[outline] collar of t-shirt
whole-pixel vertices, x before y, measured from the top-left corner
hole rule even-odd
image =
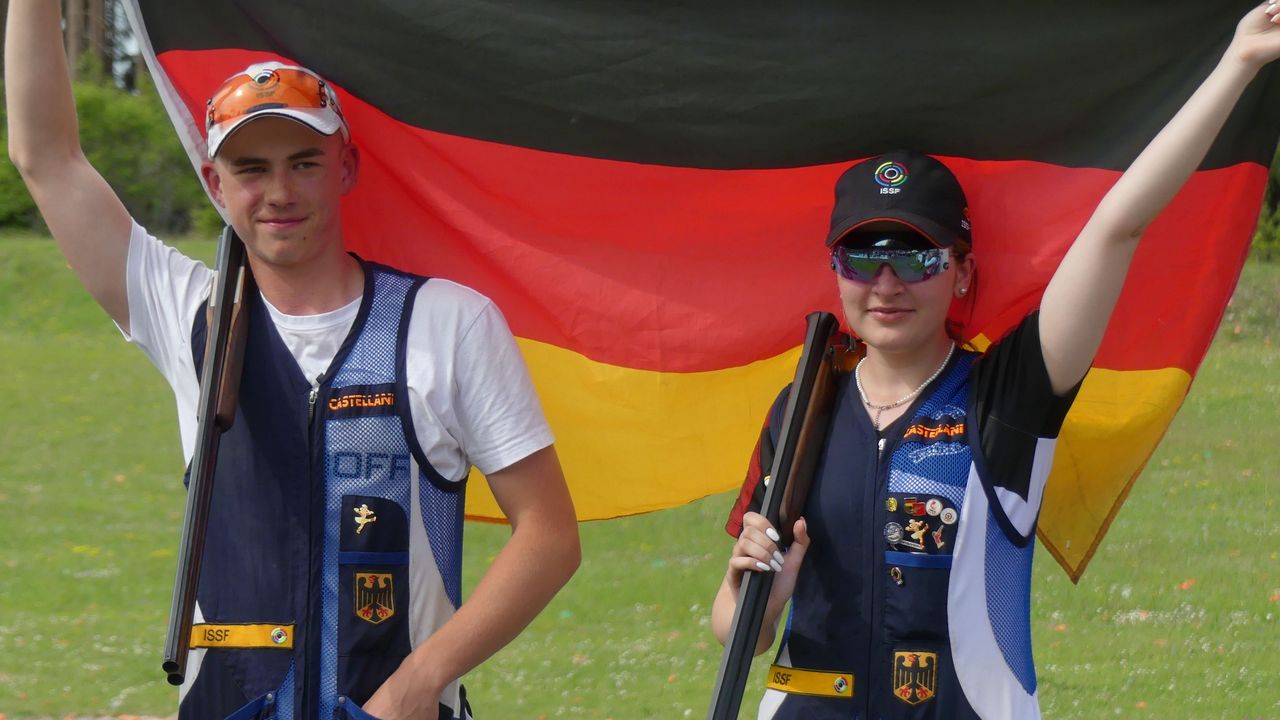
[[[360,307],[362,297],[358,297],[350,303],[332,311],[310,315],[291,315],[281,312],[263,297],[263,303],[270,315],[282,340],[306,377],[316,386],[318,379],[329,367],[334,357],[349,333]]]

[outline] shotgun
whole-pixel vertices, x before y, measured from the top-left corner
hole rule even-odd
[[[835,394],[835,373],[848,372],[853,360],[847,337],[839,333],[835,315],[815,311],[807,316],[806,338],[785,408],[781,430],[766,484],[761,513],[780,533],[784,549],[793,541],[793,523],[802,515],[815,468],[825,439]],[[731,629],[726,640],[707,720],[736,720],[773,580],[773,573],[746,572],[743,577]]]
[[[248,319],[244,299],[256,291],[243,243],[229,225],[220,236],[215,265],[215,277],[208,306],[209,320],[201,375],[196,445],[191,464],[184,521],[182,530],[162,669],[171,685],[181,685],[184,680],[214,477],[221,435],[231,428],[235,418]]]

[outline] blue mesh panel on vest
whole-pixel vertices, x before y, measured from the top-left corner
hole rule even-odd
[[[916,439],[903,441],[891,457],[888,479],[888,490],[893,493],[912,493],[938,495],[948,498],[958,510],[961,506],[972,460],[968,442],[921,442]],[[963,352],[915,414],[915,418],[964,420],[970,367],[974,356]]]
[[[448,597],[456,610],[461,605],[461,566],[465,492],[445,492],[427,479],[425,475],[419,475],[421,513],[434,558]]]
[[[294,720],[294,697],[295,689],[294,666],[292,662],[284,679],[276,693],[275,720]]]
[[[918,443],[913,443],[903,450],[911,462],[917,464],[925,462],[930,458],[969,453],[968,445],[961,443],[936,443],[928,445],[922,445]]]
[[[408,517],[410,506],[409,453],[398,416],[381,417],[331,420],[326,425],[326,516],[323,559],[322,643],[320,664],[322,717],[330,717],[336,696],[338,600],[340,583],[338,553],[341,522],[351,522],[352,511],[341,503],[344,495],[373,495],[397,501]],[[372,468],[367,475],[362,472],[355,476],[341,477],[337,459],[341,454],[383,453],[402,458],[404,462],[392,462]]]
[[[947,374],[934,392],[929,395],[917,413],[917,416],[939,417],[948,414],[958,417],[963,417],[967,401],[967,389],[970,367],[978,355],[961,351]]]
[[[410,508],[409,450],[398,415],[377,416],[326,420],[324,428],[325,460],[325,517],[322,556],[322,594],[320,664],[320,718],[332,717],[336,703],[336,683],[338,642],[337,633],[340,577],[337,557],[341,526],[351,512],[341,504],[343,495],[374,495],[397,501],[408,517]],[[360,335],[331,383],[334,389],[355,385],[395,383],[397,336],[410,278],[374,270],[374,294]],[[362,456],[377,453],[406,458],[403,463],[367,464],[355,473],[339,468],[335,458],[352,453]]]
[[[1028,694],[1035,694],[1037,683],[1032,652],[1030,625],[1030,592],[1034,539],[1023,548],[1013,545],[1001,530],[993,515],[988,511],[986,525],[985,583],[988,615],[995,638],[1008,667]]]
[[[956,509],[962,506],[965,492],[963,487],[937,482],[930,479],[899,471],[891,468],[889,478],[889,492],[905,494],[936,495],[947,498]],[[966,471],[968,468],[969,454],[965,453],[963,458]]]
[[[375,290],[363,332],[332,382],[334,388],[353,385],[395,382],[396,345],[400,321],[407,292],[412,282],[412,278],[375,271]]]

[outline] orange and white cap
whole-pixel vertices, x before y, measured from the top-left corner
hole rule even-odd
[[[282,117],[294,120],[323,135],[330,135],[340,131],[344,140],[349,140],[349,130],[340,108],[337,97],[328,83],[310,70],[273,61],[254,64],[226,80],[208,101],[205,123],[209,158],[214,158],[223,143],[233,132],[249,121],[263,117]]]

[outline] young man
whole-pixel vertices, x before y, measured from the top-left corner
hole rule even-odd
[[[209,156],[202,177],[245,245],[261,296],[250,299],[250,322],[237,422],[222,440],[186,685],[180,690],[182,718],[470,717],[459,677],[510,641],[568,580],[580,560],[575,517],[550,435],[514,342],[500,314],[486,298],[451,282],[419,278],[360,261],[344,251],[339,200],[355,184],[360,159],[331,89],[310,71],[266,62],[232,78],[211,98],[207,121]],[[9,150],[71,268],[120,328],[160,369],[176,393],[185,454],[191,457],[210,270],[158,242],[139,227],[82,153],[61,39],[59,5],[48,0],[10,0],[5,54]],[[514,531],[466,604],[459,600],[463,483],[472,464],[484,472]]]

